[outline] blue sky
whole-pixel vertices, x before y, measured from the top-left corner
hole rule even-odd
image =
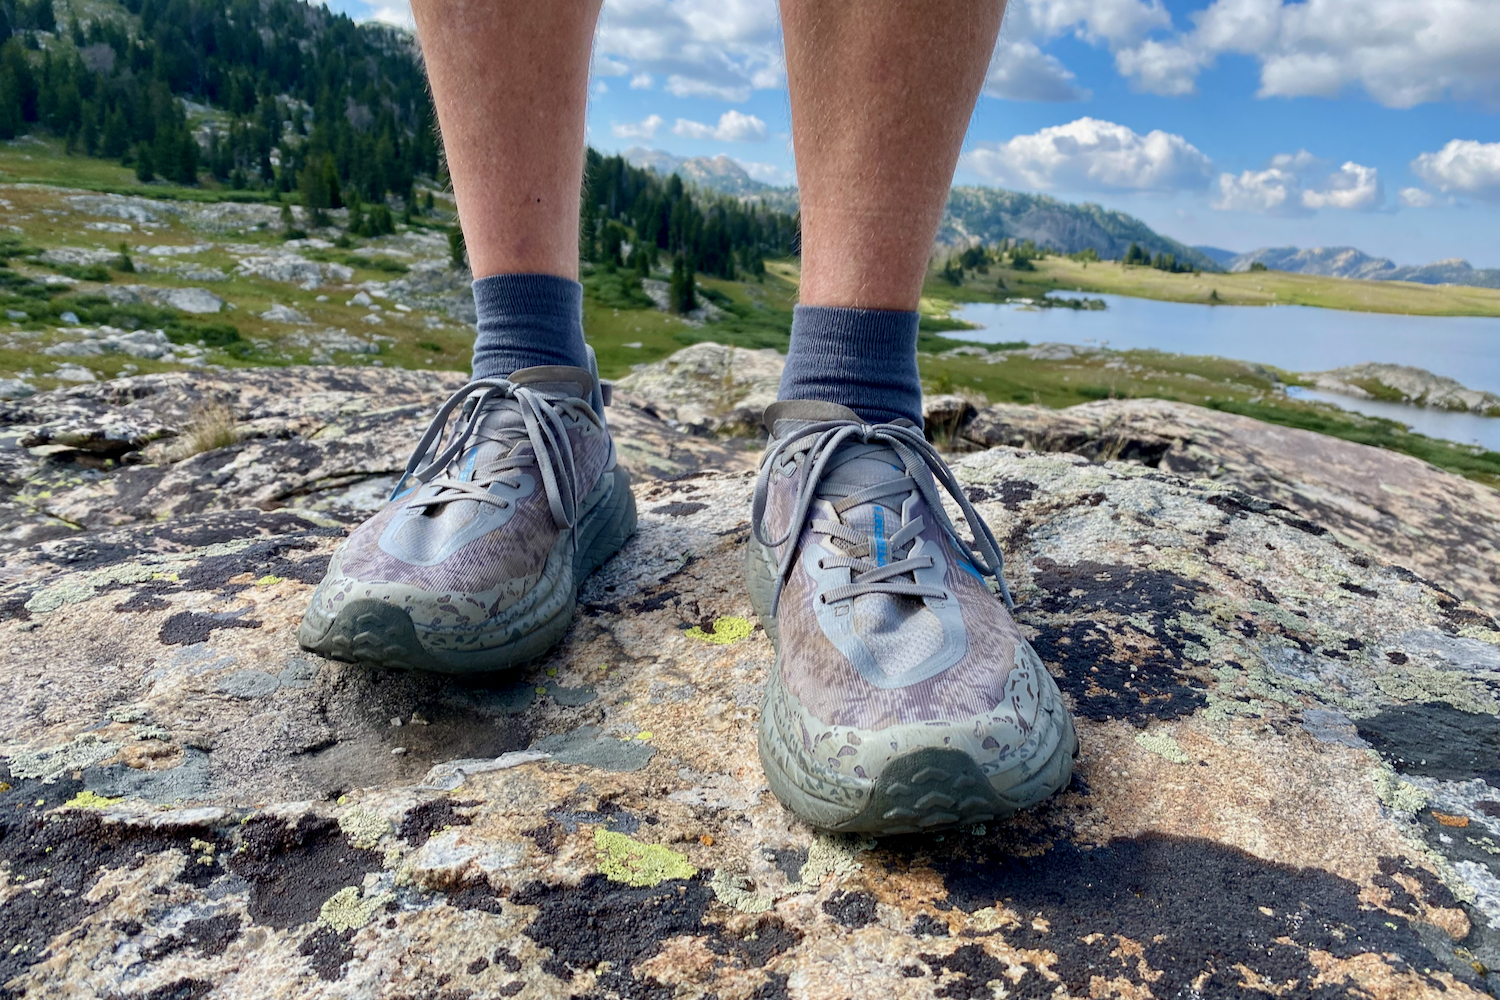
[[[1490,0],[1013,0],[955,180],[1047,193],[1068,201],[1092,201],[1136,215],[1177,240],[1243,251],[1266,245],[1349,245],[1408,264],[1462,256],[1477,266],[1500,267],[1500,13]],[[589,130],[591,144],[609,151],[639,145],[683,155],[730,155],[762,180],[790,184],[794,175],[779,30],[772,0],[607,0],[596,47]],[[337,0],[331,6],[355,16],[410,24],[404,0]]]

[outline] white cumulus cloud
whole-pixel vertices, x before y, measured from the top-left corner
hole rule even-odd
[[[1500,200],[1500,142],[1492,143],[1456,139],[1449,142],[1439,151],[1422,153],[1410,165],[1415,174],[1444,193],[1472,195],[1487,200]]]
[[[1306,215],[1311,213],[1302,203],[1300,181],[1294,172],[1275,167],[1259,171],[1244,171],[1238,175],[1222,173],[1217,180],[1218,195],[1212,202],[1213,208],[1229,211],[1238,211],[1277,215]]]
[[[648,73],[640,72],[633,75],[630,81],[629,85],[631,89],[650,89],[654,82],[653,77]]]
[[[1437,200],[1433,194],[1422,189],[1414,187],[1407,187],[1400,190],[1398,197],[1402,206],[1410,208],[1428,208],[1436,204]]]
[[[1308,216],[1321,208],[1365,211],[1379,209],[1384,204],[1384,193],[1377,169],[1349,161],[1330,173],[1317,177],[1326,164],[1305,150],[1274,156],[1265,169],[1220,174],[1216,182],[1217,193],[1211,203],[1215,209],[1282,216]]]
[[[1036,44],[1028,40],[1012,41],[1002,39],[997,45],[989,67],[983,91],[986,96],[1016,100],[1039,101],[1071,101],[1087,99],[1091,92],[1076,85],[1076,76],[1055,57],[1042,51]]]
[[[666,90],[677,97],[706,97],[729,102],[746,101],[754,89],[777,89],[784,84],[784,64],[775,5],[763,0],[608,0],[603,10],[595,43],[596,53],[627,66],[638,78],[643,73],[666,80]]]
[[[1338,96],[1350,88],[1360,88],[1384,106],[1403,108],[1447,98],[1500,104],[1500,14],[1493,0],[1218,0],[1190,16],[1194,27],[1160,38],[1148,38],[1116,51],[1116,67],[1140,89],[1175,96],[1195,91],[1197,75],[1223,54],[1247,55],[1260,62],[1260,97]]]
[[[1321,187],[1304,190],[1302,196],[1303,204],[1310,209],[1331,208],[1360,211],[1365,211],[1380,207],[1383,201],[1383,192],[1376,168],[1364,166],[1351,161],[1345,163],[1336,171],[1329,176]]]
[[[754,115],[749,115],[730,109],[722,114],[716,126],[681,118],[677,119],[672,130],[677,135],[687,138],[728,142],[744,142],[765,141],[768,131],[766,123]]]
[[[639,122],[619,123],[612,123],[611,132],[616,138],[629,139],[652,139],[664,122],[661,116],[653,114]]]
[[[984,177],[998,183],[1032,189],[1058,189],[1078,191],[1122,190],[1167,192],[1205,187],[1212,172],[1209,158],[1181,136],[1157,130],[1143,135],[1116,123],[1085,117],[1061,126],[1045,128],[1033,134],[1019,135],[1003,143],[979,146],[964,154],[963,164]]]

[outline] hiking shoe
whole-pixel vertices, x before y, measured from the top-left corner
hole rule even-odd
[[[822,402],[788,401],[769,406],[764,420],[772,435],[755,487],[746,579],[753,604],[777,651],[759,727],[759,751],[770,787],[788,809],[820,829],[881,834],[909,833],[1002,818],[1041,801],[1067,784],[1078,745],[1072,721],[1055,683],[1011,617],[995,538],[919,428],[908,423],[869,425],[845,407]],[[938,483],[952,495],[977,540],[972,547],[960,538],[942,505]]]
[[[603,415],[605,393],[593,371],[573,367],[547,366],[518,370],[507,379],[479,379],[463,387],[438,410],[384,509],[356,529],[336,552],[298,630],[302,647],[334,658],[379,666],[453,673],[493,671],[517,665],[545,653],[562,638],[573,618],[578,584],[620,548],[636,527],[636,512],[626,472],[619,467]],[[455,409],[460,413],[444,443],[443,431]]]

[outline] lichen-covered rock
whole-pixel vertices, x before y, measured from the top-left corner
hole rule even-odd
[[[0,994],[19,996],[138,997],[943,997],[1482,997],[1496,988],[1500,938],[1500,624],[1439,586],[1353,548],[1304,514],[1213,482],[1142,466],[995,447],[956,460],[956,475],[1003,542],[1020,621],[1076,711],[1083,748],[1073,785],[1040,809],[1003,824],[878,842],[820,836],[786,813],[769,793],[753,747],[761,692],[773,658],[739,579],[753,477],[747,465],[636,483],[640,531],[581,591],[579,619],[557,651],[520,672],[465,680],[382,672],[316,658],[296,648],[295,626],[334,546],[360,515],[353,505],[311,510],[255,500],[276,479],[328,484],[346,440],[345,476],[379,479],[458,376],[342,368],[152,376],[38,395],[0,413],[29,433],[162,447],[201,394],[213,393],[265,434],[176,464],[207,463],[129,490],[106,485],[150,466],[91,469],[91,522],[8,553],[0,593],[0,782]],[[674,432],[646,413],[620,406],[613,422],[627,452],[724,445]],[[7,449],[7,482],[98,453],[79,449],[40,456]],[[168,506],[197,482],[192,505]]]
[[[783,356],[773,349],[751,350],[702,341],[659,361],[641,366],[617,383],[618,389],[639,401],[641,406],[690,433],[761,435],[760,416],[766,406],[775,401],[784,362]]]
[[[962,433],[969,444],[984,447],[1003,445],[1077,453],[1093,459],[1127,459],[1185,475],[1202,476],[1291,509],[1377,560],[1403,565],[1494,614],[1500,608],[1500,493],[1412,457],[1311,432],[1181,403],[1157,400],[1103,400],[1060,410],[1000,403],[983,409]]]

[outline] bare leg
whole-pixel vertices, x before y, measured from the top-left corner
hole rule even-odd
[[[969,120],[982,85],[1004,11],[1004,0],[780,0],[785,37],[795,153],[802,200],[802,304],[908,311],[916,309],[932,245]]]
[[[578,276],[579,194],[582,180],[589,57],[601,0],[552,0],[543,4],[512,0],[413,0],[412,4],[474,275],[547,274],[572,279]]]

